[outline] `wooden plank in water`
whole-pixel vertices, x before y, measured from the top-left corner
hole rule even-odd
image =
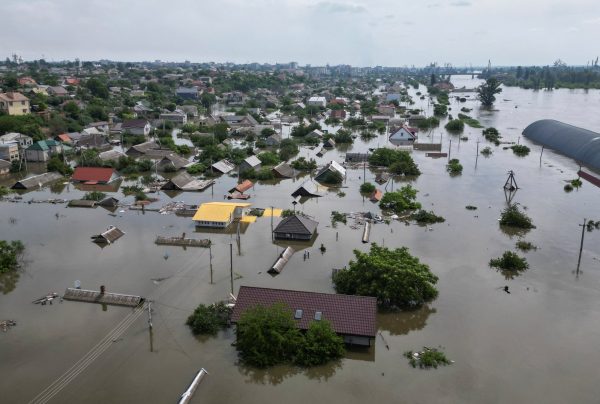
[[[190,247],[203,247],[208,248],[212,242],[208,239],[196,239],[177,237],[169,237],[157,236],[156,241],[155,239],[155,244],[160,245],[170,245]]]
[[[63,299],[68,300],[95,303],[135,307],[143,302],[143,298],[139,296],[113,293],[102,293],[98,291],[71,288],[67,288],[63,297]]]

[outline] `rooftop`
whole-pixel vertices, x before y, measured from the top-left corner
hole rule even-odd
[[[317,313],[321,312],[321,318],[330,322],[333,329],[337,334],[375,337],[377,329],[376,323],[377,303],[376,298],[372,297],[356,296],[278,289],[245,286],[241,286],[238,294],[236,303],[231,318],[232,323],[238,322],[242,314],[249,308],[260,305],[266,307],[279,303],[286,305],[293,313],[302,309],[301,317],[295,321],[299,329],[307,329],[312,321],[316,321]]]
[[[193,217],[194,221],[226,222],[230,220],[232,214],[237,207],[242,207],[242,208],[251,206],[251,203],[223,202],[210,202],[201,204]]]

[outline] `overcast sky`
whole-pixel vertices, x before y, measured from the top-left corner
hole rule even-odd
[[[150,60],[208,62],[298,62],[302,65],[349,64],[356,66],[422,66],[430,62],[451,63],[458,66],[487,64],[489,58],[493,65],[549,65],[559,58],[569,64],[583,64],[600,54],[600,0],[330,0],[70,0],[0,0],[0,14],[3,27],[0,34],[0,56],[4,58],[15,52],[26,60],[44,58],[48,60],[80,59],[87,60],[108,59],[126,61]]]

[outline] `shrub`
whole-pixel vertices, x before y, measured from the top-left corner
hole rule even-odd
[[[489,263],[489,267],[494,267],[502,270],[515,272],[527,270],[529,266],[525,258],[521,257],[515,253],[510,251],[505,251],[500,258],[491,259]]]
[[[306,160],[305,157],[300,157],[292,162],[290,165],[293,168],[300,171],[308,171],[313,170],[317,168],[317,163],[315,159]]]
[[[570,192],[574,190],[573,186],[569,183],[564,186],[564,191],[566,192]]]
[[[443,366],[451,364],[452,362],[446,358],[445,354],[437,349],[433,348],[423,347],[423,351],[416,353],[409,351],[405,352],[404,355],[409,361],[410,365],[414,368],[418,366],[422,369],[430,368],[432,367],[437,369],[438,366]]]
[[[448,122],[445,126],[446,130],[450,132],[462,132],[464,129],[464,123],[462,120],[458,119],[453,119]]]
[[[447,106],[443,104],[434,104],[434,112],[433,112],[435,116],[443,116],[447,115]]]
[[[421,209],[417,212],[412,214],[410,218],[421,224],[431,224],[444,222],[445,218],[435,215],[434,212],[430,211],[429,212]]]
[[[87,192],[83,197],[84,200],[88,200],[99,201],[105,198],[106,196],[106,194],[102,192],[98,191],[90,191],[92,192]]]
[[[280,161],[279,157],[276,153],[272,152],[263,152],[257,155],[257,156],[263,165],[275,165],[279,163]]]
[[[256,175],[256,179],[261,180],[269,180],[274,178],[274,175],[272,171],[269,167],[264,167],[260,169],[260,170]]]
[[[394,150],[386,148],[377,148],[369,157],[369,164],[376,166],[380,166],[389,167],[389,169],[393,174],[412,176],[420,175],[420,171],[417,166],[412,157],[407,151]]]
[[[418,191],[410,185],[406,185],[397,191],[385,193],[380,202],[380,208],[391,210],[397,213],[402,213],[403,211],[410,210],[420,209],[422,205],[418,202],[416,202],[416,195]]]
[[[379,246],[374,242],[368,253],[354,250],[356,260],[349,261],[348,269],[338,271],[333,278],[335,288],[338,293],[356,295],[376,297],[379,305],[386,307],[418,307],[436,297],[438,293],[434,285],[438,282],[438,277],[431,273],[428,266],[420,262],[418,258],[411,255],[406,247],[393,249]]]
[[[369,182],[364,182],[366,183],[361,184],[360,188],[360,192],[365,194],[369,194],[375,191],[376,188],[375,185]]]
[[[147,195],[144,192],[140,191],[139,191],[134,194],[136,202],[137,201],[143,201],[148,200],[148,199]]]
[[[226,327],[231,310],[225,303],[221,302],[208,305],[200,304],[188,318],[186,323],[195,335],[204,334],[214,334],[221,329]]]
[[[527,156],[530,152],[530,148],[524,145],[514,145],[510,147],[515,155],[519,156],[520,157]]]
[[[484,135],[485,139],[493,143],[497,146],[500,144],[500,140],[499,140],[501,137],[497,129],[493,127],[490,127],[483,130],[482,133]]]
[[[513,204],[504,209],[501,215],[500,221],[500,225],[524,229],[528,229],[535,228],[533,224],[531,219],[525,213],[521,212],[516,204]]]
[[[347,221],[346,215],[337,211],[333,211],[331,212],[331,216],[332,226],[335,227],[337,223],[338,222],[340,222],[346,225]]]
[[[341,357],[345,351],[343,339],[334,332],[327,320],[311,321],[306,333],[301,333],[297,327],[291,311],[288,307],[281,304],[277,304],[269,307],[254,306],[243,313],[237,325],[237,341],[236,346],[242,359],[246,364],[262,368],[285,363],[292,363],[302,366],[316,366]]]
[[[493,153],[492,149],[488,146],[487,146],[481,150],[480,153],[486,157],[488,157]]]
[[[537,250],[537,246],[536,246],[530,242],[520,240],[516,242],[516,247],[520,250],[524,251]]]
[[[73,170],[69,165],[65,164],[63,160],[57,156],[52,156],[54,157],[51,157],[47,164],[47,170],[50,172],[57,172],[61,174],[62,175],[69,175],[73,173]]]
[[[337,145],[338,144],[352,144],[354,140],[350,132],[344,130],[340,130],[335,134],[334,139]]]
[[[582,179],[578,178],[570,181],[570,185],[575,188],[578,188],[582,186],[583,185],[581,180]]]
[[[452,175],[457,175],[462,173],[463,167],[460,163],[458,159],[451,159],[447,165],[447,171]]]
[[[196,163],[186,167],[186,170],[189,174],[194,175],[204,173],[202,172],[206,171],[206,166],[200,163]]]
[[[21,241],[10,241],[0,240],[0,274],[14,271],[18,269],[20,264],[20,260],[25,248]]]
[[[311,322],[307,331],[303,336],[302,340],[297,349],[294,361],[297,365],[304,366],[315,366],[324,364],[332,360],[337,359],[343,356],[345,352],[345,347],[343,338],[337,335],[328,321],[324,320]]]

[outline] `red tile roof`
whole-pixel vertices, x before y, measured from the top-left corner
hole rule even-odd
[[[76,167],[74,172],[72,176],[72,180],[82,182],[87,182],[108,183],[114,173],[114,168],[90,167]]]
[[[301,319],[297,320],[297,326],[301,329],[308,329],[310,322],[314,321],[316,311],[322,312],[322,318],[330,322],[336,333],[344,335],[349,335],[375,337],[377,329],[376,324],[377,302],[375,297],[356,296],[277,289],[241,286],[238,294],[236,303],[231,318],[232,323],[236,323],[248,308],[260,305],[267,307],[277,303],[282,303],[288,306],[293,313],[300,308],[303,312]]]
[[[239,184],[234,187],[234,190],[239,191],[237,192],[243,193],[253,187],[253,182],[249,180],[244,180],[243,182]]]

